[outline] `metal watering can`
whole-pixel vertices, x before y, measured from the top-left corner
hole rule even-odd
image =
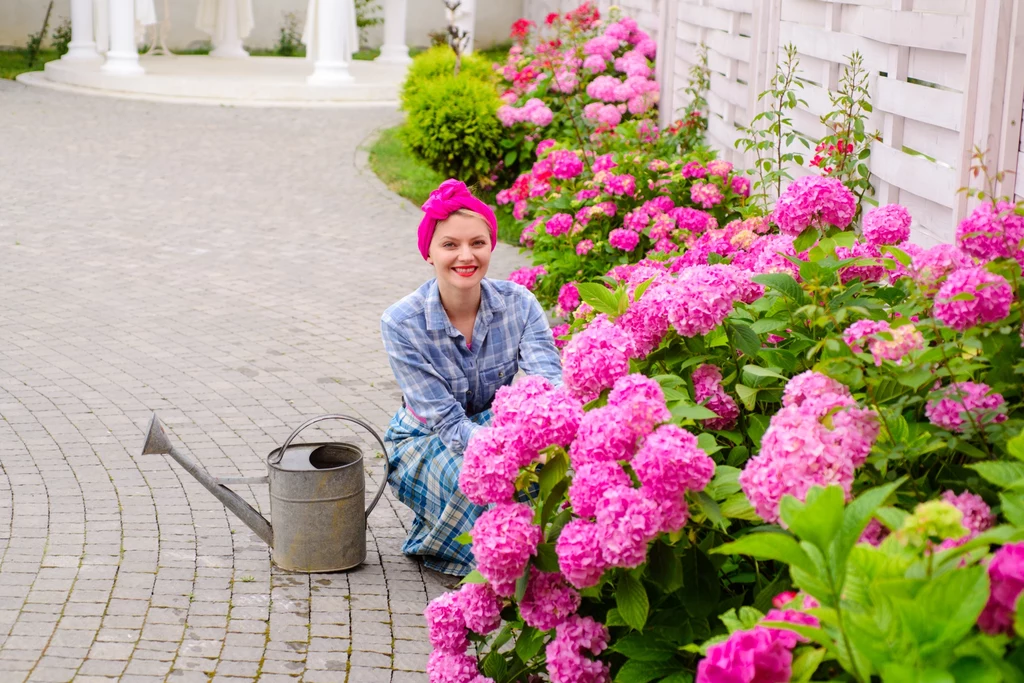
[[[216,478],[172,446],[162,423],[154,412],[150,421],[142,453],[169,455],[271,547],[273,563],[286,570],[313,573],[348,570],[364,562],[366,558],[366,520],[384,492],[390,468],[386,448],[380,436],[367,423],[352,417],[331,414],[312,418],[296,428],[281,446],[267,456],[268,475],[263,477]],[[325,420],[338,420],[357,424],[372,433],[385,455],[385,476],[369,507],[364,510],[365,479],[362,451],[357,445],[343,442],[292,443],[298,434],[309,426]],[[272,524],[227,486],[233,484],[252,484],[269,483]]]

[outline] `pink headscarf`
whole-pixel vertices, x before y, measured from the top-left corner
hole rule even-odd
[[[419,225],[418,232],[418,246],[423,259],[428,259],[430,243],[437,223],[446,219],[458,209],[467,209],[483,215],[490,228],[491,248],[492,252],[496,246],[497,234],[497,224],[494,212],[487,204],[473,196],[463,182],[453,179],[448,179],[432,192],[427,200],[421,207],[425,214]]]

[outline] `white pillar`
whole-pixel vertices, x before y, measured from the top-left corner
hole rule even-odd
[[[462,0],[461,4],[455,14],[455,25],[457,26],[468,34],[468,40],[462,54],[469,54],[473,52],[473,48],[475,37],[476,0]]]
[[[134,0],[109,0],[109,49],[106,54],[106,61],[100,69],[104,72],[121,75],[141,75],[145,72],[139,63],[137,47],[135,41],[135,25]]]
[[[350,24],[353,20],[354,10],[354,0],[318,0],[316,22],[314,26],[316,33],[316,56],[313,73],[307,78],[307,84],[329,86],[348,84],[354,80],[349,71],[348,58],[351,54],[351,49],[346,47],[346,43],[350,41]]]
[[[375,61],[384,63],[401,64],[407,64],[412,61],[409,55],[409,50],[406,44],[406,30],[407,0],[384,0],[384,24],[384,42],[380,49],[380,54]]]
[[[93,11],[92,0],[71,0],[70,6],[72,38],[68,45],[68,51],[62,56],[62,60],[73,61],[96,61],[100,59],[93,33]]]
[[[214,42],[216,47],[210,52],[210,57],[229,58],[246,58],[250,56],[243,46],[242,39],[239,34],[238,5],[238,0],[221,0],[218,4],[218,26],[220,30]]]

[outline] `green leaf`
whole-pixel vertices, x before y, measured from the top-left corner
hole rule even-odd
[[[807,303],[806,293],[792,276],[786,273],[764,273],[752,277],[753,281],[775,290],[797,303],[803,305]]]
[[[618,609],[616,608],[611,608],[607,613],[605,619],[605,625],[608,627],[620,627],[627,626]]]
[[[762,348],[762,344],[760,339],[749,326],[737,323],[728,323],[726,328],[730,338],[735,348],[739,349],[745,355],[752,358],[756,358]]]
[[[719,506],[720,511],[723,516],[728,519],[738,519],[756,522],[764,522],[757,514],[750,502],[741,491],[730,496],[723,502]]]
[[[542,543],[537,545],[537,553],[533,561],[537,568],[545,572],[558,572],[560,569],[557,555],[555,551],[555,545],[552,543]]]
[[[495,680],[499,680],[503,678],[507,672],[507,664],[504,655],[492,649],[483,662],[481,668],[485,676],[489,677]]]
[[[511,166],[515,161],[517,157],[517,150],[512,150],[505,154],[504,161],[506,166]]]
[[[795,239],[793,243],[793,249],[798,254],[811,248],[816,244],[820,236],[817,228],[812,227],[808,227],[801,232]]]
[[[654,282],[655,278],[653,277],[643,282],[637,286],[634,292],[633,299],[635,301],[639,301],[650,285]]]
[[[934,380],[934,372],[926,368],[918,368],[908,372],[902,373],[896,376],[897,381],[902,384],[916,390],[928,382]]]
[[[776,560],[802,569],[814,575],[816,568],[811,559],[792,536],[780,533],[766,532],[752,532],[742,537],[736,541],[713,548],[710,552],[714,554],[741,554],[750,555],[761,559]]]
[[[907,477],[903,477],[894,482],[865,491],[846,507],[840,528],[832,543],[832,549],[830,554],[833,571],[837,571],[845,564],[851,550],[858,541],[861,535],[878,509],[895,490],[904,483]]]
[[[775,371],[755,365],[750,364],[743,367],[744,374],[748,374],[754,377],[767,377],[776,378],[784,380],[788,380],[787,377]]]
[[[577,289],[582,300],[594,308],[595,311],[613,316],[619,314],[619,302],[614,292],[613,292],[603,285],[596,283],[578,283]]]
[[[647,570],[650,579],[662,589],[665,593],[669,594],[674,592],[683,586],[683,577],[682,568],[679,560],[674,553],[671,547],[660,541],[656,541],[651,547],[648,556]]]
[[[631,660],[635,660],[643,662],[663,662],[673,658],[677,650],[675,646],[662,640],[653,634],[644,634],[632,633],[616,641],[610,650],[624,655]]]
[[[615,683],[649,683],[657,679],[680,671],[684,667],[678,662],[648,662],[637,660],[630,660],[624,664],[615,677]]]
[[[617,585],[615,595],[617,608],[624,621],[631,627],[638,631],[642,631],[647,619],[649,608],[649,602],[647,594],[642,584],[628,573],[623,573]]]
[[[461,580],[459,584],[484,584],[488,582],[486,578],[477,570],[474,569]]]
[[[539,474],[540,494],[543,498],[551,493],[555,486],[564,479],[568,471],[568,460],[563,449],[558,449],[549,458],[542,468]]]
[[[472,537],[471,533],[467,531],[457,536],[455,540],[456,542],[464,545],[468,545],[472,543]]]
[[[725,520],[716,501],[709,496],[703,491],[699,491],[696,496],[701,509],[707,518],[715,525],[721,528],[725,527]]]
[[[557,508],[564,502],[565,494],[571,481],[567,478],[563,478],[559,483],[558,482],[545,498],[541,511],[539,522],[542,527],[546,526]]]
[[[694,679],[693,675],[687,671],[680,671],[661,679],[660,683],[693,683]]]
[[[801,539],[809,542],[820,549],[824,554],[828,548],[842,521],[844,509],[844,493],[841,487],[833,485],[826,488],[815,486],[808,491],[805,503],[790,495],[783,496],[780,505],[780,514],[787,527]]]
[[[749,411],[753,411],[756,407],[756,400],[759,389],[754,389],[742,384],[736,384],[734,387],[738,396],[746,409]]]
[[[515,645],[515,651],[523,662],[527,662],[535,656],[540,650],[543,645],[543,633],[530,626],[525,625]]]
[[[1012,524],[1017,527],[1024,527],[1024,494],[1016,492],[999,494],[1001,503],[1003,516]]]
[[[709,455],[711,455],[723,448],[718,445],[714,436],[710,433],[704,432],[697,437],[698,446]]]
[[[767,613],[773,606],[773,598],[786,590],[791,586],[791,582],[785,572],[781,572],[766,586],[756,595],[754,602],[753,607],[763,613]]]
[[[521,603],[528,586],[529,572],[529,567],[528,565],[522,576],[517,579],[514,597],[515,603]]]
[[[805,648],[800,655],[795,658],[792,666],[791,683],[804,683],[808,682],[824,660],[826,652],[823,648]]]
[[[1001,488],[1010,488],[1017,487],[1024,483],[1024,462],[988,461],[967,465],[967,467],[976,471],[987,481]]]
[[[1014,632],[1018,634],[1024,633],[1024,600],[1017,600],[1014,618]]]
[[[712,419],[718,417],[716,413],[705,407],[678,402],[670,408],[671,415],[677,419],[691,419],[695,420]]]
[[[1009,454],[1018,460],[1024,461],[1024,431],[1011,439],[1007,442],[1007,450]]]

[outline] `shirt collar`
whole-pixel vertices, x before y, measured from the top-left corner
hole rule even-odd
[[[441,302],[437,280],[433,279],[425,295],[424,309],[426,325],[428,330],[446,330],[451,334],[455,333]],[[495,314],[506,310],[507,304],[492,282],[486,278],[481,281],[481,303],[477,322],[489,326]]]

